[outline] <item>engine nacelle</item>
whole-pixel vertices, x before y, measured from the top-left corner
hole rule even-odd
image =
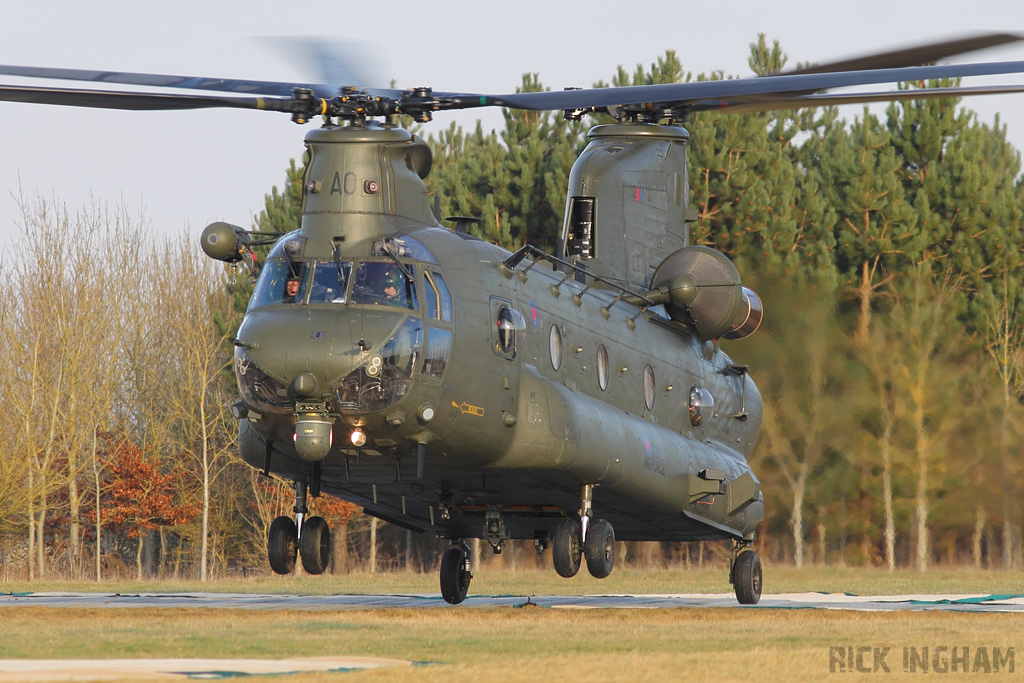
[[[208,225],[201,234],[201,244],[204,251],[211,258],[229,263],[236,263],[244,259],[243,252],[245,248],[246,236],[243,228],[224,222],[215,222]]]
[[[692,326],[701,340],[721,338],[740,339],[747,337],[757,329],[763,316],[762,300],[751,290],[742,286],[739,273],[729,258],[720,252],[705,246],[691,246],[676,251],[663,260],[657,269],[652,280],[653,288],[647,297],[665,305],[666,311],[673,320]]]
[[[728,332],[723,335],[726,339],[734,340],[746,338],[755,332],[759,327],[763,318],[763,305],[758,295],[752,290],[743,286],[742,291],[744,300],[746,304],[746,314],[744,320],[738,325]]]

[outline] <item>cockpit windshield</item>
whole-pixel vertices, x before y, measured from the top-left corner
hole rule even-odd
[[[277,260],[266,263],[263,268],[249,304],[249,310],[272,304],[301,302],[304,289],[303,284],[309,264],[302,262]]]
[[[329,261],[331,262],[318,262],[315,267],[309,301],[311,303],[345,303],[347,285],[351,268],[351,262]]]
[[[352,290],[352,299],[354,303],[361,304],[393,306],[417,310],[419,306],[416,287],[414,266],[390,262],[363,262],[358,265]]]

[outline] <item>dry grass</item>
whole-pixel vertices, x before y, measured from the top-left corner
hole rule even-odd
[[[569,610],[537,608],[456,608],[357,610],[326,612],[171,609],[54,609],[27,606],[0,608],[0,658],[227,657],[274,657],[338,655],[376,656],[430,662],[424,666],[347,674],[363,680],[480,681],[588,680],[611,681],[674,680],[697,677],[713,680],[812,680],[829,679],[829,646],[872,646],[893,648],[886,660],[894,676],[902,676],[902,647],[1013,647],[1024,654],[1024,618],[1017,614],[973,614],[942,612],[865,612],[737,609]],[[848,592],[861,594],[1021,592],[1020,573],[954,570],[888,572],[866,569],[767,567],[766,585],[769,592]],[[471,594],[549,594],[697,592],[728,592],[724,567],[688,571],[619,569],[602,582],[583,575],[567,581],[548,571],[487,568],[477,571]],[[192,582],[7,584],[2,591],[81,590],[128,593],[154,591],[214,591],[316,594],[438,592],[436,574],[367,574],[343,576],[265,578],[200,584]],[[288,676],[286,681],[338,681],[337,673]]]
[[[261,657],[357,655],[428,661],[431,665],[356,674],[363,680],[470,681],[599,680],[604,681],[675,680],[697,676],[713,680],[828,679],[830,646],[892,646],[887,662],[895,675],[901,673],[903,646],[1013,647],[1022,652],[1022,620],[1019,615],[918,612],[884,613],[818,611],[703,609],[618,610],[488,609],[439,609],[324,612],[142,609],[116,610],[25,608],[0,608],[5,637],[0,640],[0,657],[31,658],[188,657]],[[336,675],[322,674],[285,677],[289,681],[336,681]]]

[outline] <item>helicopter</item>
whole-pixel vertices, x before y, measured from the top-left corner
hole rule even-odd
[[[617,541],[732,541],[728,574],[739,604],[758,603],[764,576],[753,542],[765,509],[760,483],[749,464],[763,417],[761,396],[747,366],[734,361],[719,347],[719,339],[744,340],[758,329],[765,308],[724,253],[690,242],[689,226],[698,216],[689,205],[686,116],[700,111],[743,112],[868,102],[1022,92],[1024,86],[955,87],[831,94],[829,88],[1024,72],[1024,62],[915,66],[1019,39],[997,32],[764,76],[731,80],[493,95],[259,81],[0,65],[6,75],[201,91],[189,94],[0,85],[0,100],[130,110],[237,108],[282,112],[301,125],[320,117],[321,125],[307,133],[301,226],[291,233],[267,236],[222,221],[208,225],[199,238],[207,256],[247,268],[259,277],[233,346],[239,399],[231,406],[243,459],[264,474],[294,482],[294,515],[275,518],[267,533],[267,555],[273,572],[322,574],[330,564],[331,530],[323,517],[309,516],[308,498],[328,494],[357,504],[368,514],[407,529],[449,540],[438,569],[441,595],[451,605],[465,601],[472,577],[467,539],[483,538],[497,554],[513,539],[532,540],[539,553],[550,548],[556,573],[572,578],[583,566],[598,579],[614,569]],[[616,122],[595,126],[569,177],[562,235],[554,255],[528,244],[512,252],[470,235],[467,216],[446,227],[424,184],[433,163],[427,142],[393,122],[397,114],[425,123],[439,112],[488,106],[561,111],[569,119],[606,113]],[[273,245],[261,263],[253,250]]]

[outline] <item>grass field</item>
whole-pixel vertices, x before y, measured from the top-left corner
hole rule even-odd
[[[896,678],[904,675],[902,648],[991,648],[1024,653],[1024,616],[935,612],[872,613],[813,610],[681,609],[631,610],[572,610],[529,608],[384,610],[324,612],[169,609],[62,609],[10,607],[0,609],[0,658],[227,657],[269,657],[355,655],[397,658],[431,663],[423,666],[343,674],[320,674],[280,677],[284,681],[395,680],[436,681],[670,681],[699,677],[705,680],[830,680],[830,647],[892,648],[883,660]],[[767,592],[840,591],[865,594],[961,592],[1012,593],[1024,590],[1021,573],[978,572],[962,570],[887,573],[874,570],[818,568],[772,568],[766,572]],[[617,571],[603,582],[582,576],[563,581],[547,571],[479,572],[470,594],[550,594],[620,592],[726,592],[729,584],[720,569],[692,571]],[[300,577],[217,582],[213,584],[6,584],[2,591],[84,590],[114,592],[205,590],[301,593],[437,592],[434,574],[358,574],[341,577]],[[999,675],[1010,679],[1005,664]]]
[[[814,592],[843,592],[857,594],[959,593],[1024,593],[1024,575],[1019,571],[985,571],[937,568],[924,573],[908,569],[891,572],[868,568],[764,566],[764,593]],[[323,594],[439,593],[437,573],[389,572],[374,574],[356,572],[347,575],[297,576],[271,576],[247,579],[222,579],[204,584],[195,581],[23,582],[0,583],[0,592],[95,591],[114,593],[203,591],[220,592]],[[610,576],[602,580],[591,578],[584,569],[573,579],[562,579],[551,570],[475,569],[470,594],[501,595],[628,593],[732,593],[725,564],[719,567],[686,570],[680,569],[649,570],[617,567]]]

